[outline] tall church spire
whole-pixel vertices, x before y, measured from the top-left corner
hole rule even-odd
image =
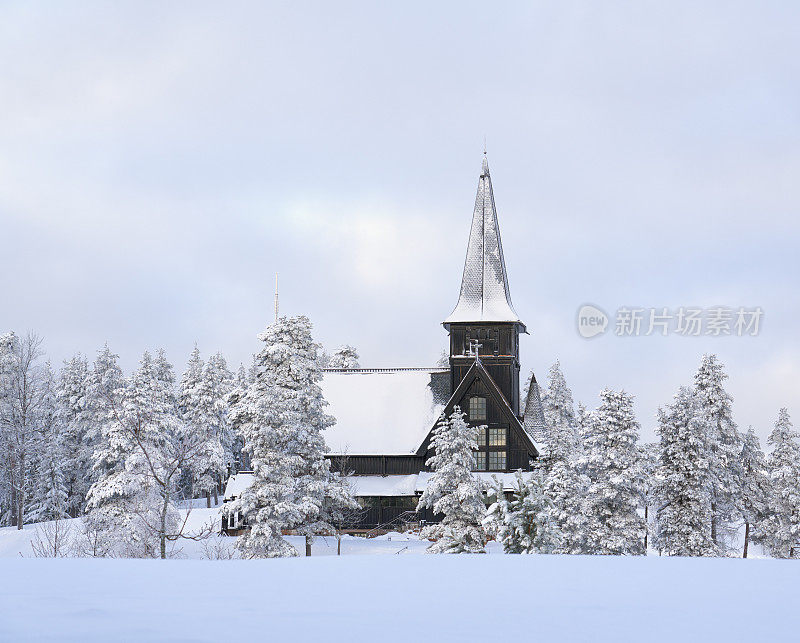
[[[451,323],[469,322],[518,322],[523,332],[525,328],[514,310],[511,300],[487,158],[484,152],[482,165],[458,303],[452,313],[443,323],[447,329]]]

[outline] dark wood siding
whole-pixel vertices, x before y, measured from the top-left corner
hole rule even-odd
[[[384,456],[378,455],[357,455],[344,457],[340,456],[330,455],[325,457],[332,461],[331,468],[335,471],[342,471],[359,475],[405,475],[419,473],[424,468],[424,458],[416,455],[388,455]]]

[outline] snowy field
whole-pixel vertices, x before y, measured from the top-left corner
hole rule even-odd
[[[312,558],[249,561],[208,559],[228,556],[236,539],[217,537],[205,543],[182,543],[176,560],[35,559],[30,545],[36,534],[36,525],[24,529],[0,528],[0,641],[265,641],[458,641],[485,640],[554,641],[748,641],[795,640],[800,627],[798,604],[800,565],[794,561],[723,559],[632,558],[568,556],[506,556],[491,542],[488,556],[421,556],[428,543],[411,535],[391,534],[373,539],[344,537],[341,557],[336,556],[336,539],[316,539]],[[219,509],[194,508],[189,518],[192,529],[218,518]],[[303,539],[289,538],[301,552]]]
[[[372,641],[705,641],[795,641],[800,627],[797,596],[800,566],[791,562],[766,560],[523,556],[438,556],[368,555],[248,561],[49,559],[0,559],[0,640],[5,641]]]

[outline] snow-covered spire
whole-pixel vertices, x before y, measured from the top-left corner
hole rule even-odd
[[[458,303],[453,312],[443,323],[448,328],[451,323],[464,322],[515,322],[524,327],[513,307],[511,300],[487,158],[484,154],[461,286]]]

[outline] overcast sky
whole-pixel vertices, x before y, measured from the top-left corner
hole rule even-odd
[[[690,380],[703,352],[716,352],[727,366],[736,419],[765,436],[784,404],[800,425],[800,299],[797,291],[800,274],[800,5],[795,2],[465,3],[137,3],[2,3],[0,23],[0,328],[40,333],[55,364],[78,350],[91,357],[106,340],[130,370],[145,348],[164,347],[180,372],[195,341],[205,355],[221,349],[235,368],[259,348],[256,336],[272,317],[274,273],[279,272],[282,313],[308,315],[326,348],[349,342],[360,350],[362,366],[431,366],[447,343],[440,323],[456,304],[485,135],[514,305],[532,334],[523,339],[523,370],[543,379],[557,357],[577,398],[592,406],[605,385],[633,392],[645,437],[652,437],[656,409]],[[762,306],[765,317],[758,337],[617,337],[612,333],[586,340],[576,332],[576,310],[588,301],[613,314],[618,307]]]

